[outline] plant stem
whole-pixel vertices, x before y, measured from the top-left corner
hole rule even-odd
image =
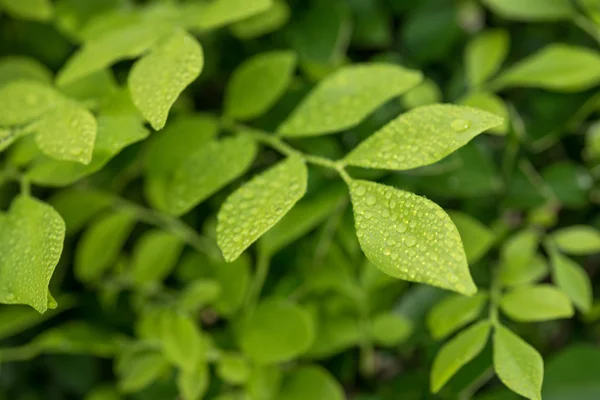
[[[246,300],[245,308],[251,310],[254,308],[260,297],[261,292],[269,272],[270,266],[270,256],[269,256],[262,252],[259,252],[257,259],[256,270],[254,278],[252,285],[249,289],[248,294]]]
[[[493,326],[498,326],[500,322],[499,321],[499,304],[501,293],[501,284],[498,272],[494,271],[491,284],[490,291],[490,299],[489,320]]]

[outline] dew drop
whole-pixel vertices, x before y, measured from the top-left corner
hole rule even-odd
[[[366,204],[370,206],[371,206],[375,205],[376,201],[376,197],[373,195],[369,195],[366,199]]]
[[[358,196],[363,196],[366,192],[366,188],[363,186],[358,186],[355,191],[355,194]]]
[[[397,223],[396,228],[397,232],[402,233],[406,232],[407,228],[407,226],[403,223],[402,222],[398,224]]]
[[[404,244],[408,247],[412,247],[416,245],[416,238],[412,235],[408,235],[404,240]]]
[[[469,128],[471,124],[469,123],[471,122],[465,119],[457,119],[453,121],[452,120],[451,127],[452,129],[457,132],[462,132]]]

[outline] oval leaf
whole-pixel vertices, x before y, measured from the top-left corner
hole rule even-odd
[[[326,78],[306,97],[291,115],[278,129],[278,133],[283,136],[296,137],[317,136],[347,129],[359,123],[381,105],[392,98],[400,95],[416,85],[423,79],[421,73],[390,64],[375,63],[344,67]]]
[[[427,317],[427,325],[434,339],[440,340],[448,336],[460,328],[477,319],[481,313],[487,301],[488,297],[487,293],[479,293],[470,297],[459,295],[452,295],[447,297],[438,303],[432,308]]]
[[[495,239],[493,232],[476,219],[465,213],[454,211],[448,213],[453,222],[457,227],[463,243],[467,259],[470,264],[477,262],[492,246]]]
[[[592,285],[590,278],[585,269],[580,266],[576,262],[561,254],[552,247],[550,249],[550,255],[553,273],[553,278],[557,286],[568,295],[575,306],[582,312],[586,313],[591,309],[593,300]]]
[[[56,101],[62,98],[52,87],[39,82],[23,80],[20,80],[15,82],[4,85],[0,90],[0,109],[2,109],[2,113],[0,113],[0,126],[12,126],[25,124],[39,117],[54,106]]]
[[[342,387],[328,371],[321,366],[313,365],[298,368],[289,375],[285,377],[279,394],[277,396],[277,400],[343,400],[346,398]]]
[[[51,0],[0,0],[0,7],[10,15],[17,18],[21,19],[39,21],[46,21],[51,19],[54,13],[54,7]]]
[[[567,253],[575,255],[586,255],[600,252],[600,232],[591,226],[577,225],[558,230],[552,233],[552,239],[559,249]]]
[[[509,35],[505,30],[499,29],[492,29],[480,33],[472,40],[467,45],[465,51],[465,74],[471,86],[478,86],[482,84],[499,70],[508,53],[509,47]]]
[[[248,247],[282,218],[306,192],[307,178],[307,171],[305,163],[300,157],[293,155],[248,182],[228,197],[222,206],[218,214],[217,235],[217,241],[227,261],[233,261]]]
[[[541,284],[533,286],[520,286],[503,295],[500,302],[500,306],[503,312],[513,320],[523,322],[533,322],[572,317],[574,312],[570,301],[567,295],[557,288],[547,284]]]
[[[177,367],[187,371],[192,371],[197,368],[198,364],[204,361],[206,357],[206,347],[200,331],[192,319],[185,315],[170,310],[166,310],[161,313],[160,322],[160,338],[164,356],[173,364]]]
[[[183,249],[183,242],[177,237],[170,233],[157,230],[150,230],[141,237],[136,244],[133,251],[132,262],[132,276],[137,285],[142,285],[147,283],[161,281],[166,278],[174,267]]]
[[[397,346],[409,337],[413,330],[413,325],[410,320],[398,313],[384,313],[374,317],[370,329],[371,336],[377,345],[389,347]]]
[[[529,0],[525,1],[517,0],[482,0],[492,11],[505,18],[522,21],[550,21],[563,19],[567,19],[574,15],[575,11],[570,0]]]
[[[356,231],[361,247],[368,259],[384,272],[396,278],[428,284],[470,295],[477,291],[470,275],[467,262],[458,231],[446,213],[433,202],[414,194],[376,183],[358,180],[350,182],[350,190],[354,211]]]
[[[493,114],[470,107],[447,104],[435,104],[415,108],[397,117],[360,144],[345,157],[345,162],[350,165],[368,168],[375,168],[395,170],[407,170],[435,163],[466,144],[476,136],[488,129],[498,126],[503,123],[503,119]]]

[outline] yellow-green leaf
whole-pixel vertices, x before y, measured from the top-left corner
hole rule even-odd
[[[484,83],[490,77],[498,71],[508,54],[509,46],[509,35],[505,30],[499,29],[491,29],[480,33],[472,40],[468,43],[465,49],[465,73],[468,81],[471,86],[478,86]]]
[[[492,11],[504,18],[521,21],[551,21],[570,18],[574,15],[575,11],[570,0],[527,0],[523,1],[519,0],[483,0],[483,3],[487,5]]]
[[[350,165],[368,168],[375,168],[397,170],[407,170],[435,163],[466,144],[473,138],[486,130],[501,125],[504,120],[493,114],[470,107],[447,104],[435,104],[415,108],[397,117],[360,144],[345,157],[345,162]]]
[[[476,320],[480,315],[488,299],[487,293],[479,293],[470,297],[459,295],[452,295],[445,298],[432,307],[427,316],[427,325],[434,339],[440,340],[445,338],[467,324]]]
[[[560,229],[552,233],[551,237],[553,241],[559,249],[567,253],[575,255],[586,255],[600,252],[600,232],[596,229],[590,226],[578,225]]]
[[[284,378],[279,394],[277,396],[277,400],[343,400],[346,398],[342,387],[338,381],[323,367],[316,365],[308,365],[296,369]]]
[[[286,22],[290,19],[291,11],[285,0],[273,0],[272,6],[263,12],[237,22],[230,27],[231,32],[237,37],[244,40],[255,38],[277,30],[287,23]]]
[[[370,261],[388,275],[405,280],[424,283],[470,295],[478,291],[471,277],[459,233],[449,217],[439,206],[427,199],[408,192],[380,184],[356,179],[349,184],[354,211],[356,231],[362,250]]]
[[[472,92],[459,100],[460,104],[486,111],[501,117],[504,119],[503,123],[498,126],[489,129],[487,132],[493,134],[503,135],[507,133],[509,128],[509,122],[510,118],[507,105],[502,98],[492,93],[486,92]]]
[[[133,279],[139,286],[147,283],[161,281],[166,278],[174,267],[183,249],[183,242],[176,236],[170,233],[158,230],[150,230],[141,237],[134,248],[133,253],[131,270]]]
[[[383,313],[374,317],[371,323],[370,330],[370,334],[375,344],[382,346],[389,347],[396,346],[405,341],[411,334],[413,330],[413,325],[410,320],[398,313]]]
[[[215,0],[210,2],[191,3],[181,8],[185,26],[189,28],[203,31],[215,29],[219,28],[228,24],[233,23],[263,12],[270,8],[274,0]]]
[[[493,232],[480,222],[466,213],[455,211],[453,211],[448,213],[453,222],[457,227],[463,243],[467,259],[470,264],[477,262],[480,258],[486,254],[493,244],[495,239]]]
[[[48,85],[36,81],[24,80],[19,80],[7,84],[0,88],[0,108],[2,111],[0,114],[0,126],[8,126],[21,125],[29,122],[39,117],[51,108],[55,106],[57,100],[60,99],[60,94]]]
[[[205,361],[206,357],[206,345],[200,330],[192,318],[186,315],[170,310],[164,310],[160,315],[160,336],[163,355],[175,366],[187,371],[192,371],[197,368],[198,364]]]
[[[561,254],[552,246],[550,249],[550,256],[553,274],[553,278],[557,286],[561,289],[568,295],[575,306],[581,311],[586,313],[591,309],[593,300],[592,285],[590,278],[584,268],[569,258]]]
[[[54,13],[53,3],[49,0],[0,0],[0,8],[6,11],[9,15],[27,20],[42,21],[46,21],[51,19]]]
[[[538,285],[526,285],[515,288],[503,295],[500,301],[500,306],[502,310],[507,316],[516,321],[525,322],[532,322],[550,320],[555,319],[568,318],[572,316],[574,312],[570,301],[567,295],[556,287],[546,284]]]

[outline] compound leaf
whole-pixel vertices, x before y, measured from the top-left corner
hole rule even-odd
[[[539,285],[526,285],[515,288],[503,295],[500,302],[500,306],[503,312],[513,320],[523,322],[533,322],[572,317],[574,312],[570,301],[567,295],[556,287],[546,284]]]
[[[600,252],[600,232],[591,226],[577,225],[576,225],[560,229],[552,233],[551,237],[553,241],[559,249],[567,253],[575,255],[586,255]]]
[[[171,107],[183,90],[197,78],[202,70],[204,62],[203,50],[198,42],[190,35],[182,31],[178,30],[155,45],[149,53],[136,62],[132,68],[128,80],[128,84],[134,104],[155,130],[159,130],[164,127]]]
[[[494,368],[501,381],[511,390],[531,400],[541,400],[541,389],[543,378],[543,360],[540,354],[531,346],[504,326],[498,325],[495,329],[493,340],[493,358]]]
[[[50,295],[48,289],[49,282],[62,252],[65,229],[64,222],[58,213],[49,205],[28,196],[18,196],[13,202],[8,212],[0,214],[0,302],[6,304],[24,304],[29,305],[39,312],[44,313],[49,306]]]
[[[432,367],[430,384],[432,393],[436,393],[465,365],[474,359],[484,348],[488,340],[491,324],[487,321],[481,321],[459,333],[442,347],[437,354]]]
[[[400,95],[421,82],[423,75],[419,72],[406,69],[392,64],[376,63],[367,63],[344,67],[324,79],[307,96],[277,130],[280,135],[290,137],[301,137],[322,135],[350,128],[357,124],[388,100]]]
[[[230,117],[240,120],[252,119],[261,115],[274,105],[287,88],[291,80],[296,64],[296,55],[290,51],[273,51],[255,56],[244,62],[233,74],[227,87],[225,99],[225,113]]]
[[[490,77],[498,71],[508,54],[509,46],[509,35],[505,30],[499,29],[490,29],[479,34],[467,44],[465,51],[465,74],[471,86],[478,86],[484,83]]]
[[[315,333],[314,323],[310,314],[299,306],[284,300],[273,299],[263,301],[242,324],[240,343],[242,349],[246,355],[258,364],[268,364],[284,362],[294,359],[308,350],[314,339]]]
[[[427,316],[427,325],[434,339],[438,340],[443,339],[462,327],[478,318],[488,299],[487,293],[479,293],[470,297],[459,295],[452,295],[445,298],[431,308],[431,310]]]
[[[532,230],[523,230],[515,234],[506,240],[501,250],[500,279],[504,285],[513,286],[535,282],[547,274],[547,266],[544,259],[536,255],[536,253],[539,243],[539,238],[537,233]]]
[[[380,184],[356,179],[350,183],[350,190],[354,211],[356,231],[362,250],[370,261],[388,275],[405,280],[424,283],[469,295],[478,291],[472,280],[458,231],[448,216],[438,205],[424,198],[408,192]]]
[[[345,157],[345,162],[350,165],[368,168],[375,168],[395,170],[407,170],[435,163],[466,144],[472,139],[484,131],[502,124],[503,119],[493,114],[470,107],[447,104],[435,104],[415,108],[401,115],[387,124],[374,134],[361,143]]]
[[[218,214],[217,233],[217,242],[227,261],[233,261],[248,247],[282,218],[306,192],[307,178],[307,169],[304,161],[299,156],[293,155],[257,176],[230,195],[223,204]]]

